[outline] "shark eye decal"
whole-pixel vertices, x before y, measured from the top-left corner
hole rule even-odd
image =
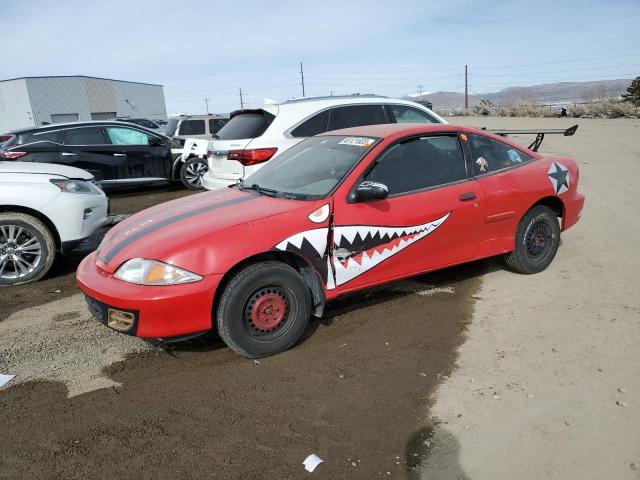
[[[334,229],[334,252],[332,263],[335,273],[335,282],[336,286],[346,283],[378,265],[389,258],[430,234],[446,221],[451,213],[447,214],[433,221],[413,226],[399,227],[368,226],[364,225],[354,226],[339,226]]]
[[[326,204],[312,212],[308,217],[312,222],[317,223],[321,223],[328,219],[329,213],[329,204]]]
[[[563,165],[559,163],[555,162],[551,165],[548,171],[548,176],[553,187],[556,195],[558,195],[568,190],[570,183],[570,175],[568,169]]]

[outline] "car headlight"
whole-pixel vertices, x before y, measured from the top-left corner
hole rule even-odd
[[[171,285],[195,282],[202,280],[203,277],[193,273],[159,261],[136,258],[127,261],[119,267],[115,274],[115,277],[126,282],[144,285]]]
[[[101,189],[96,186],[88,181],[80,180],[58,179],[50,179],[50,182],[59,188],[62,192],[69,193],[97,195],[101,195]]]

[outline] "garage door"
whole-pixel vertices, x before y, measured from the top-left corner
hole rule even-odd
[[[94,112],[96,113],[91,113],[91,119],[94,120],[104,121],[105,120],[112,120],[116,118],[116,112]]]
[[[77,122],[79,119],[79,114],[75,113],[70,114],[64,113],[66,114],[51,114],[51,120],[54,124],[58,123]]]

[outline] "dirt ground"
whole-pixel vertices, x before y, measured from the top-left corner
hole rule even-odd
[[[583,120],[574,138],[547,138],[542,150],[571,154],[581,162],[581,189],[588,197],[583,221],[567,233],[552,268],[537,276],[519,276],[504,270],[497,259],[476,262],[349,297],[332,304],[322,321],[313,322],[301,344],[286,353],[256,362],[237,357],[214,338],[170,345],[145,342],[113,333],[92,320],[72,279],[76,263],[99,242],[100,235],[86,243],[39,284],[0,290],[0,372],[18,375],[0,394],[0,477],[137,478],[207,477],[224,479],[303,478],[488,478],[637,478],[640,461],[639,369],[640,307],[634,290],[640,275],[634,241],[638,236],[638,203],[633,201],[637,180],[639,120]],[[123,193],[112,198],[112,213],[129,213],[187,192],[152,190],[139,194]],[[549,119],[464,119],[460,123],[520,128],[531,125],[554,127],[569,121]],[[312,475],[303,470],[302,460],[313,452],[325,460]]]
[[[446,422],[435,428],[432,453],[424,461],[422,479],[448,478],[491,479],[640,479],[640,298],[636,292],[640,281],[640,255],[637,248],[640,231],[640,203],[636,197],[640,180],[640,120],[582,120],[577,121],[580,125],[577,136],[569,138],[548,136],[541,150],[571,155],[580,161],[580,190],[587,196],[582,221],[564,234],[562,245],[551,267],[537,276],[519,276],[498,268],[484,275],[464,344],[460,348],[455,373],[440,386],[430,414]],[[577,122],[573,119],[464,118],[458,122],[493,128],[527,128],[539,125],[557,129]]]

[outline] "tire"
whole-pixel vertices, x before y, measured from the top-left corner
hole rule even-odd
[[[186,161],[181,167],[180,176],[182,182],[185,187],[190,190],[198,190],[202,189],[202,177],[208,170],[208,164],[205,158],[193,157]]]
[[[221,338],[235,353],[248,358],[258,358],[270,356],[287,350],[297,342],[306,329],[310,317],[311,307],[311,297],[309,289],[298,272],[282,262],[269,261],[251,265],[238,272],[225,287],[219,302],[216,314],[216,325]]]
[[[50,269],[54,261],[56,253],[56,246],[53,234],[46,225],[33,216],[21,213],[0,213],[0,286],[12,286],[36,281],[43,277]]]
[[[555,212],[548,207],[542,205],[538,205],[529,210],[519,223],[515,235],[515,249],[504,256],[507,266],[516,272],[524,274],[531,274],[538,273],[546,269],[552,262],[557,252],[560,242],[560,226]]]

